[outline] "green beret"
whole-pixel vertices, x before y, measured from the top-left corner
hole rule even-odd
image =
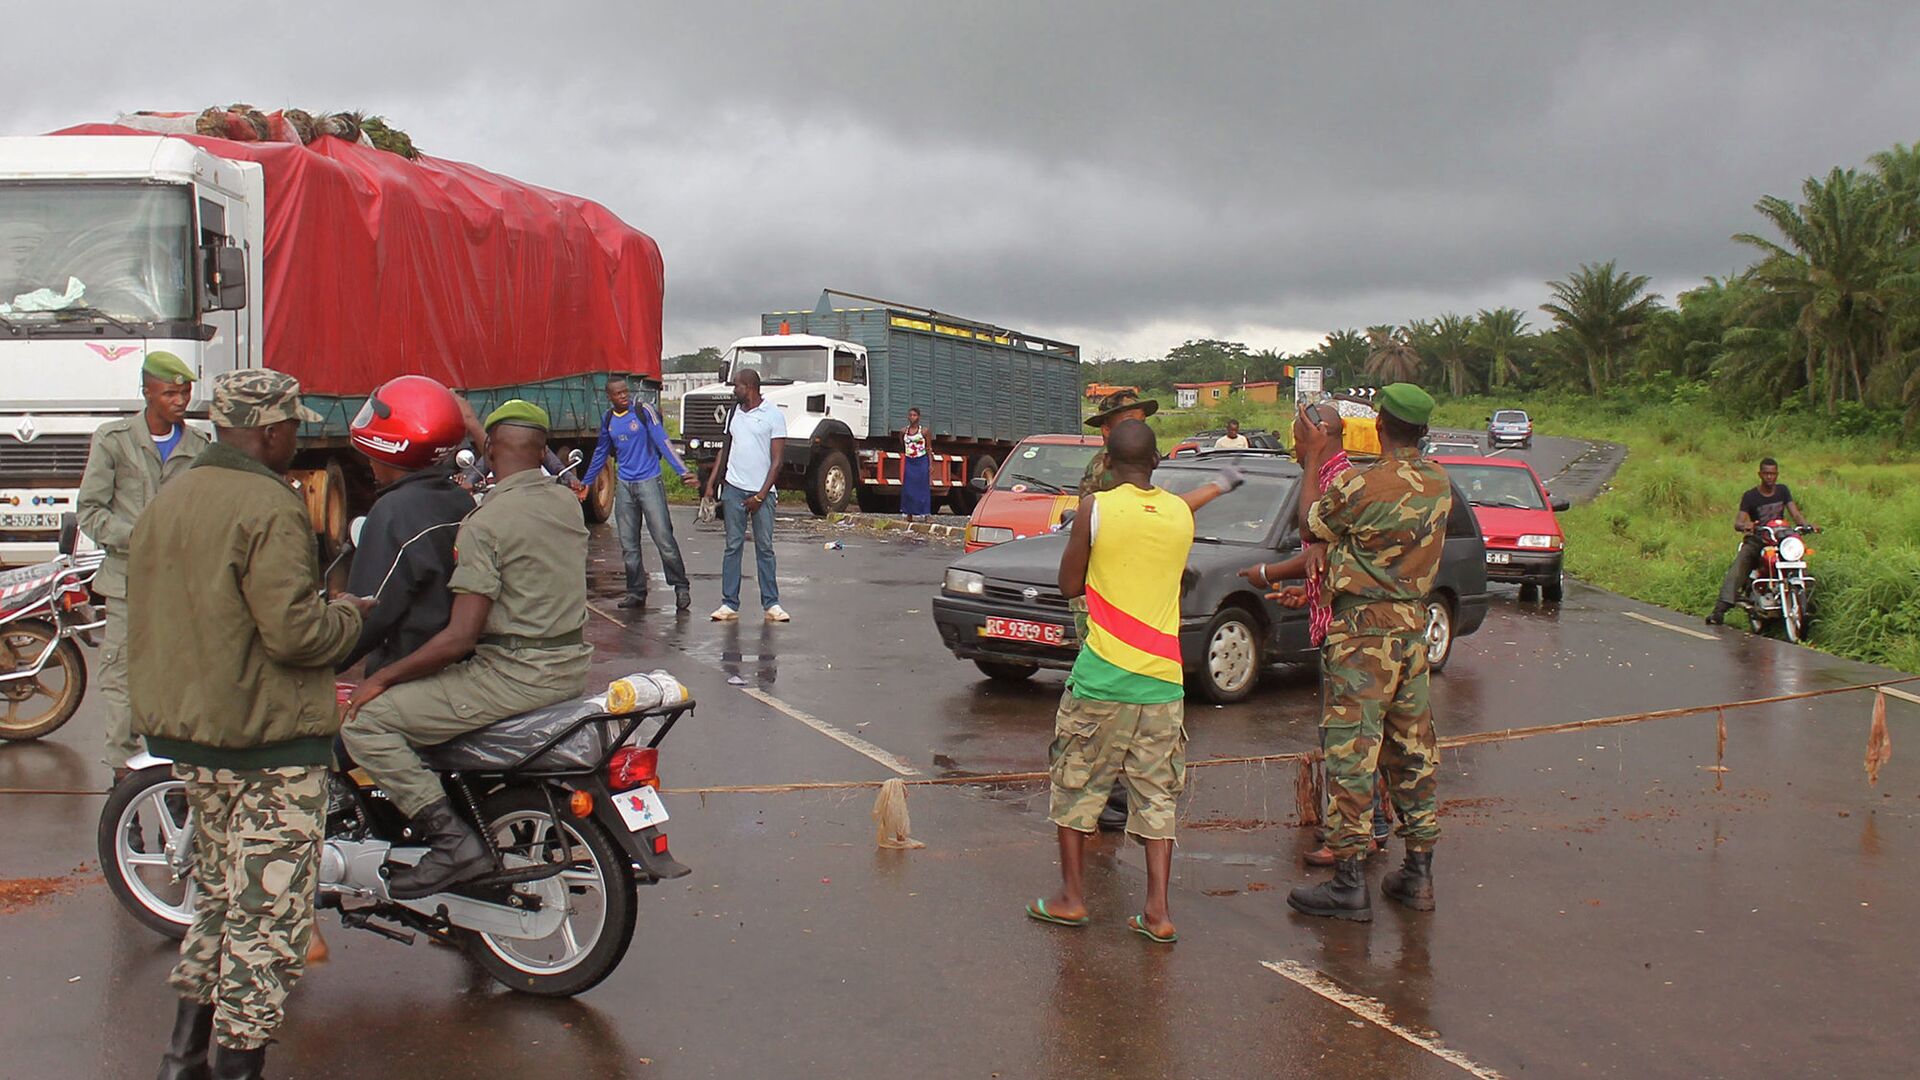
[[[197,377],[191,368],[177,356],[170,352],[156,350],[148,353],[142,366],[142,371],[145,376],[163,383],[176,385],[194,383]]]
[[[536,428],[547,432],[550,428],[549,415],[544,409],[530,402],[516,398],[504,402],[490,413],[484,422],[484,428],[489,431],[498,424],[506,423]]]
[[[1407,423],[1418,426],[1428,424],[1436,402],[1426,391],[1411,383],[1393,383],[1379,390],[1376,401],[1380,410],[1386,412]]]

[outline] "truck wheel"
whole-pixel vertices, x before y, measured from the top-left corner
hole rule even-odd
[[[829,450],[818,461],[809,475],[807,485],[807,499],[809,507],[816,516],[825,516],[843,511],[851,502],[855,489],[855,481],[851,463],[846,454],[838,450]]]
[[[955,513],[962,516],[970,515],[978,504],[982,496],[970,487],[963,485],[952,493],[950,498]],[[997,469],[997,463],[991,455],[982,454],[971,462],[967,475],[969,479],[991,473]]]
[[[1038,672],[1038,665],[977,659],[974,662],[979,671],[988,678],[996,682],[1014,684],[1025,682]]]
[[[598,524],[609,520],[613,516],[615,493],[616,469],[609,467],[603,469],[590,488],[583,504],[585,519],[590,524]]]

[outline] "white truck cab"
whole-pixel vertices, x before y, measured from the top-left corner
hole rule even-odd
[[[200,376],[188,414],[204,430],[209,377],[260,363],[262,304],[249,298],[248,282],[260,282],[264,203],[264,177],[259,165],[220,158],[178,138],[154,136],[0,136],[0,566],[41,561],[55,553],[61,515],[72,512],[93,432],[102,424],[143,408],[140,369],[149,350],[175,353]]]

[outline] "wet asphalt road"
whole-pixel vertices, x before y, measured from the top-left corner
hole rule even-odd
[[[1068,931],[1027,922],[1019,909],[1056,880],[1044,786],[915,789],[910,807],[920,852],[875,851],[869,791],[668,797],[674,850],[694,876],[644,891],[633,951],[609,981],[575,1002],[540,1002],[503,992],[453,951],[353,933],[322,917],[334,958],[303,981],[271,1062],[273,1076],[937,1077],[1434,1076],[1910,1076],[1920,781],[1899,755],[1870,789],[1861,770],[1870,699],[1854,694],[1729,713],[1724,790],[1715,790],[1715,721],[1706,715],[1457,749],[1444,760],[1438,912],[1418,916],[1380,902],[1371,926],[1306,921],[1284,907],[1312,833],[1291,826],[1294,769],[1230,766],[1190,772],[1173,898],[1181,944],[1156,948],[1121,927],[1142,900],[1138,849],[1108,838],[1091,861],[1092,927]],[[679,529],[696,578],[696,615],[617,612],[618,546],[595,536],[597,678],[660,665],[687,681],[703,704],[665,743],[662,774],[670,788],[880,778],[893,772],[791,715],[798,711],[931,775],[1043,769],[1059,674],[1013,688],[990,685],[940,647],[928,603],[953,546],[788,520],[779,545],[788,625],[711,625],[721,538],[684,518]],[[1456,734],[1846,685],[1883,673],[1574,586],[1561,606],[1520,605],[1506,590],[1482,632],[1462,640],[1433,693],[1442,733]],[[91,864],[100,797],[0,795],[0,877],[62,876],[66,893],[0,914],[0,973],[9,1007],[0,1038],[0,1077],[149,1075],[172,1013],[164,980],[174,950],[119,911]],[[1315,744],[1315,687],[1305,674],[1279,672],[1244,706],[1189,705],[1190,759],[1305,749]],[[42,744],[0,747],[0,788],[100,787],[99,716],[91,700],[72,724]],[[1543,441],[1528,457],[1549,478],[1584,450]],[[1889,707],[1895,744],[1912,745],[1920,707],[1897,699]],[[1436,1037],[1464,1066],[1388,1029]]]

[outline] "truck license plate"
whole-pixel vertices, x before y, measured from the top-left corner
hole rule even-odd
[[[42,514],[14,514],[0,515],[0,527],[16,529],[57,529],[60,525],[61,514]]]
[[[1506,552],[1492,551],[1486,552],[1486,562],[1490,565],[1506,565],[1510,563],[1510,554]]]
[[[1066,644],[1065,628],[1059,625],[995,617],[988,617],[980,630],[980,636],[984,637],[1041,644],[1063,648]]]
[[[656,789],[650,786],[643,786],[638,788],[618,793],[612,797],[624,823],[634,832],[663,824],[670,818]]]

